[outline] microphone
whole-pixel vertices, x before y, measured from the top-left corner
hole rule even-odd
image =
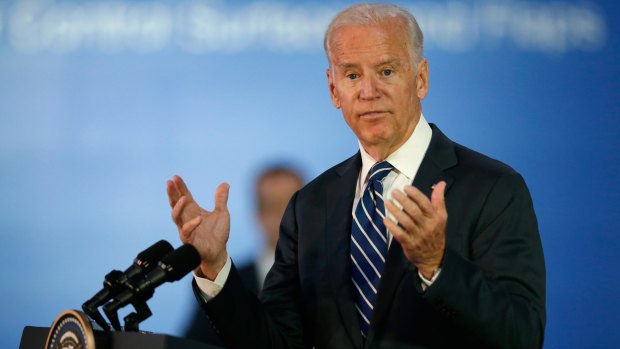
[[[120,323],[116,311],[130,303],[141,304],[152,297],[154,289],[165,282],[172,282],[177,281],[194,269],[200,264],[201,258],[197,250],[191,244],[185,244],[168,254],[158,263],[158,267],[154,269],[146,275],[143,274],[129,280],[126,284],[127,288],[114,297],[115,298],[103,306],[103,310],[116,330],[120,330]]]
[[[109,326],[96,308],[107,302],[125,289],[128,280],[141,274],[145,274],[154,269],[159,261],[173,250],[172,244],[164,240],[160,240],[143,251],[138,254],[134,261],[134,263],[123,272],[117,270],[113,270],[105,276],[103,284],[104,288],[99,291],[90,299],[82,305],[82,309],[92,318],[105,330],[109,330]]]

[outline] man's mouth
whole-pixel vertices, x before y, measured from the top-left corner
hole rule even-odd
[[[361,113],[358,115],[362,118],[375,118],[383,116],[388,113],[387,111],[377,110],[371,110],[373,111],[369,111]]]

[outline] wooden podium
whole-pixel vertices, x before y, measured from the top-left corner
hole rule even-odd
[[[221,347],[210,345],[195,341],[167,335],[150,333],[130,332],[112,332],[94,331],[96,349],[221,349]],[[19,349],[40,349],[45,348],[47,338],[50,331],[50,327],[40,327],[26,326],[23,331]]]

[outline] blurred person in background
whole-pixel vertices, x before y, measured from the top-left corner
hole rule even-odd
[[[263,242],[263,247],[252,262],[238,266],[238,271],[244,286],[253,294],[258,295],[268,271],[273,266],[276,244],[278,239],[280,222],[287,205],[293,194],[303,186],[304,180],[300,171],[295,167],[285,164],[269,165],[256,176],[254,197],[256,217]],[[204,311],[197,305],[185,333],[185,337],[211,344],[222,345],[216,334],[212,329]]]

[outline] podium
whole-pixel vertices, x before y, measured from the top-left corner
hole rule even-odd
[[[130,332],[114,332],[94,331],[96,349],[223,349],[219,347],[191,340],[168,335],[150,333]],[[19,349],[40,349],[45,348],[47,338],[50,331],[50,327],[40,327],[26,326],[23,331]]]

